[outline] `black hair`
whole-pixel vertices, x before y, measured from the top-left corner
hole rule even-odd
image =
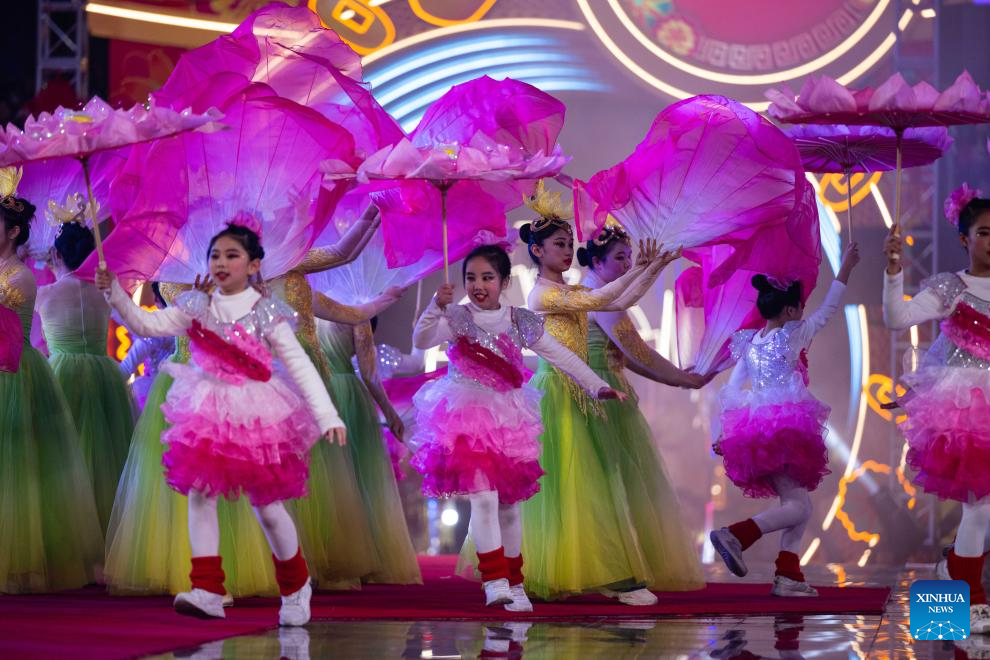
[[[462,265],[462,282],[466,280],[466,272],[468,264],[472,259],[479,257],[484,258],[497,272],[501,280],[505,280],[509,278],[511,274],[511,261],[509,256],[503,248],[497,245],[482,245],[473,249],[464,259]]]
[[[768,320],[778,317],[786,307],[799,307],[801,303],[801,284],[798,280],[794,282],[785,290],[778,288],[771,283],[766,275],[761,274],[753,277],[751,281],[753,286],[758,292],[757,307],[762,317]]]
[[[20,229],[19,233],[15,241],[15,247],[22,246],[28,242],[30,234],[30,222],[37,208],[26,199],[12,196],[8,196],[0,200],[0,211],[3,217],[5,231],[9,233],[16,227]]]
[[[370,323],[372,330],[373,334],[377,331],[378,321],[378,315],[374,316],[370,319]]]
[[[157,304],[163,309],[169,306],[161,292],[160,286],[160,282],[155,281],[151,283],[151,288],[152,292]]]
[[[265,252],[261,244],[260,236],[252,230],[240,225],[229,224],[227,227],[212,237],[208,246],[207,257],[208,259],[216,241],[223,237],[229,237],[239,243],[247,253],[250,260],[263,259]]]
[[[620,243],[630,245],[629,239],[624,233],[614,232],[604,232],[595,240],[590,240],[586,242],[585,246],[580,247],[577,251],[577,259],[579,264],[583,267],[594,269],[594,259],[601,261],[605,260],[613,245]]]
[[[537,245],[542,246],[545,240],[561,229],[565,229],[569,233],[571,233],[570,225],[560,222],[553,221],[548,223],[542,229],[534,230],[533,223],[526,223],[520,227],[519,231],[520,239],[527,244],[528,253],[531,259],[535,264],[539,265],[541,260],[533,253],[532,246]]]
[[[971,200],[962,210],[959,215],[958,228],[960,234],[964,236],[968,236],[970,230],[979,216],[986,212],[990,212],[990,199],[977,197]]]
[[[54,246],[60,258],[69,270],[75,271],[96,248],[94,233],[85,226],[75,222],[62,223],[54,242]]]

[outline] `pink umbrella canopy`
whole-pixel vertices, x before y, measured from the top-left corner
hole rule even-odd
[[[574,180],[576,221],[581,239],[596,235],[609,214],[617,218],[635,240],[654,238],[670,246],[690,247],[747,240],[762,226],[784,222],[798,202],[798,182],[802,174],[799,156],[792,142],[774,125],[736,101],[718,96],[698,96],[673,104],[659,114],[644,140],[628,158],[611,168],[597,173],[586,182]]]
[[[209,240],[237,215],[246,214],[260,222],[266,254],[261,273],[266,280],[283,274],[299,263],[324,229],[343,190],[323,187],[318,163],[330,157],[354,161],[353,140],[348,132],[311,109],[272,95],[265,86],[256,83],[222,107],[232,130],[213,133],[196,133],[137,147],[111,189],[111,204],[119,223],[106,247],[110,268],[127,280],[154,280],[189,283],[204,272]],[[91,259],[80,268],[80,277],[92,273]]]
[[[806,124],[793,126],[785,131],[794,141],[807,171],[822,173],[842,173],[887,171],[896,169],[898,139],[894,130],[886,127]],[[953,141],[945,127],[908,128],[901,139],[902,167],[916,167],[930,164],[947,153]]]
[[[563,122],[565,106],[558,100],[528,84],[510,79],[497,81],[485,76],[453,87],[427,110],[422,121],[409,137],[370,156],[356,171],[331,161],[323,167],[329,179],[355,177],[363,181],[376,181],[373,198],[382,212],[385,251],[390,268],[417,263],[427,251],[442,251],[449,240],[458,243],[486,230],[496,238],[506,236],[506,212],[522,204],[523,195],[531,192],[533,180],[558,174],[568,159],[555,143]],[[447,230],[447,213],[453,219]]]

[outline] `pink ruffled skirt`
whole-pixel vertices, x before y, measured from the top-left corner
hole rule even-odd
[[[914,480],[925,491],[946,499],[968,502],[990,496],[990,372],[978,369],[935,367],[922,369],[906,379],[911,388],[911,395],[904,404],[908,419],[900,425],[909,446],[907,462],[917,473]]]
[[[730,480],[750,498],[769,498],[778,496],[771,481],[777,476],[786,476],[809,491],[815,490],[829,473],[827,448],[825,444],[826,422],[830,408],[811,397],[795,401],[767,402],[749,407],[729,408],[722,412],[722,437],[715,450],[723,456],[726,473]]]
[[[539,491],[539,479],[544,474],[539,462],[541,450],[539,437],[543,430],[540,414],[540,392],[528,386],[502,392],[448,377],[425,385],[414,397],[417,414],[417,431],[412,443],[416,450],[409,463],[423,476],[423,493],[429,496],[439,497],[493,490],[497,491],[501,502],[508,504],[526,500]]]
[[[193,366],[169,362],[163,368],[175,379],[162,406],[163,415],[170,426],[161,437],[167,448],[162,458],[167,484],[184,495],[193,489],[209,496],[222,495],[228,499],[236,499],[243,491],[253,505],[260,506],[282,500],[303,497],[306,493],[309,451],[320,435],[318,427],[302,397],[277,373],[267,382],[249,380],[236,385],[219,379]]]

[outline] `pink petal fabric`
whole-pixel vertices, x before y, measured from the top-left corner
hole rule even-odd
[[[738,102],[719,96],[698,96],[673,104],[659,114],[646,137],[626,160],[591,177],[586,183],[575,179],[574,190],[577,230],[582,241],[596,235],[610,214],[620,221],[634,239],[655,238],[670,246],[693,247],[718,243],[735,243],[749,238],[761,226],[783,222],[795,207],[797,172],[801,169],[798,154],[790,140],[775,126]]]
[[[15,311],[7,307],[0,305],[0,372],[7,372],[16,373],[19,369],[20,361],[24,344],[24,332],[19,317]]]
[[[257,89],[266,90],[264,85],[252,85],[222,108],[232,129],[213,133],[192,133],[135,148],[122,172],[111,187],[111,206],[120,223],[106,242],[107,261],[113,271],[126,280],[153,280],[190,283],[205,270],[209,239],[239,212],[249,211],[261,220],[266,254],[261,275],[267,279],[280,276],[299,263],[325,227],[343,190],[323,187],[318,163],[331,157],[354,162],[353,140],[346,130],[310,109],[278,97],[257,97]],[[77,274],[82,277],[91,276],[96,263],[89,259]]]
[[[830,172],[834,173],[887,171],[896,169],[898,140],[895,130],[886,127],[806,124],[798,124],[785,131],[795,142],[806,170],[819,173]],[[953,142],[946,128],[941,126],[907,129],[901,138],[902,166],[906,168],[928,165],[944,155]]]
[[[968,72],[964,70],[950,87],[940,92],[924,81],[910,87],[900,73],[896,73],[874,90],[869,88],[851,90],[827,76],[812,76],[807,79],[800,94],[796,96],[787,87],[769,90],[765,95],[771,103],[767,113],[781,122],[886,126],[899,131],[913,127],[990,123],[990,93],[980,89]]]

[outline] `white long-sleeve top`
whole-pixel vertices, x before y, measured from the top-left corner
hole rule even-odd
[[[967,287],[948,304],[932,287],[926,287],[910,300],[904,299],[904,275],[902,271],[894,275],[884,274],[883,311],[884,322],[889,330],[902,330],[925,322],[944,319],[951,315],[963,293],[967,291],[976,297],[990,302],[990,277],[975,277],[963,271],[957,272],[958,276]]]
[[[282,321],[268,331],[265,337],[275,357],[283,363],[289,375],[302,393],[322,433],[344,426],[316,369],[298,341],[289,323]],[[139,335],[148,336],[180,336],[192,325],[193,319],[176,305],[153,313],[140,309],[114,280],[109,298],[111,305],[118,310],[126,325]],[[227,296],[218,291],[210,296],[209,313],[222,323],[234,323],[248,315],[262,296],[259,292],[250,287],[239,293]]]
[[[558,342],[547,332],[542,332],[538,340],[529,344],[530,349],[568,375],[595,399],[601,389],[610,387],[607,383],[595,374],[585,362]],[[413,343],[416,348],[426,349],[454,339],[455,336],[442,309],[437,305],[434,298],[419,319],[414,329]],[[473,320],[476,325],[490,334],[497,335],[507,332],[512,324],[512,306],[502,305],[496,310],[484,310],[472,303],[465,305],[470,310]],[[531,313],[523,308],[522,312]]]

